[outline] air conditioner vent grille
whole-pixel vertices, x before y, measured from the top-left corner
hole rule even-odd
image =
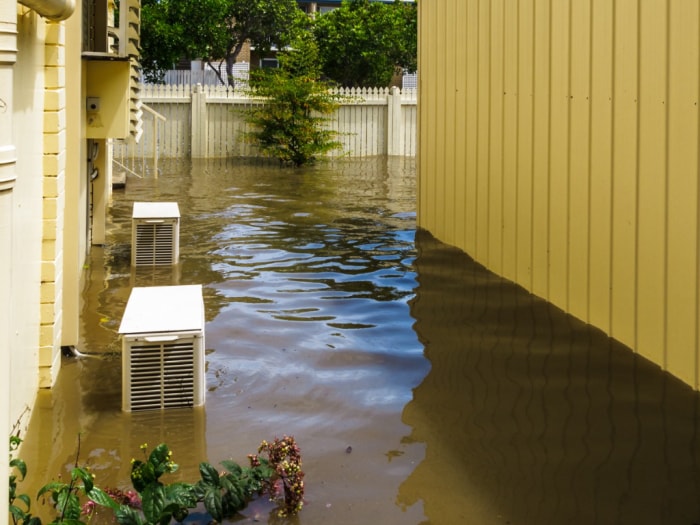
[[[174,202],[134,202],[132,218],[132,266],[157,266],[174,265],[178,263],[179,255],[179,226],[180,216],[178,204]]]
[[[175,226],[172,222],[168,223],[157,223],[139,222],[135,224],[136,232],[135,253],[134,257],[135,265],[139,266],[144,265],[169,265],[173,264]]]
[[[194,366],[194,355],[195,349],[194,338],[180,339],[176,342],[134,344],[130,346],[130,406],[132,411],[141,410],[183,407],[190,407],[194,405],[195,389]]]
[[[201,285],[133,287],[119,329],[122,339],[122,408],[125,412],[174,408],[197,407],[204,405],[206,396],[205,363],[204,306]]]

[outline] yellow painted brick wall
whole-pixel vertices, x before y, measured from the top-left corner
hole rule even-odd
[[[66,112],[65,66],[66,62],[65,43],[65,27],[63,23],[47,23],[45,46],[45,80],[43,190],[43,228],[40,338],[39,349],[40,387],[50,387],[56,379],[60,366],[62,281],[65,190]]]

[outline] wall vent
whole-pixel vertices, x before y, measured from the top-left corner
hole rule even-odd
[[[133,288],[119,329],[122,339],[122,409],[128,412],[133,411],[201,406],[205,402],[204,329],[204,310],[201,285],[188,285],[184,286],[162,286]]]
[[[132,254],[131,261],[133,266],[173,265],[178,263],[179,257],[179,230],[180,216],[178,204],[174,202],[135,202],[133,206],[132,221]]]

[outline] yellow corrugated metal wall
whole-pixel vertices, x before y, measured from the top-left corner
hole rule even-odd
[[[696,388],[700,387],[698,350],[700,190],[699,175],[700,1],[690,0],[420,0],[419,4],[419,225],[447,243],[458,246],[485,266],[601,329]]]

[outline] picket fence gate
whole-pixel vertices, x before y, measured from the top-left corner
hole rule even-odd
[[[143,112],[143,133],[138,143],[132,140],[114,141],[114,159],[124,166],[134,166],[137,159],[168,158],[188,158],[262,157],[256,146],[244,140],[244,134],[251,129],[244,119],[243,110],[261,102],[248,96],[241,90],[234,91],[223,86],[184,85],[142,85],[141,99],[148,111]],[[393,88],[341,88],[336,91],[345,97],[339,108],[329,119],[327,126],[339,133],[338,139],[343,150],[332,151],[329,156],[366,157],[388,155],[415,157],[416,151],[417,90]]]

